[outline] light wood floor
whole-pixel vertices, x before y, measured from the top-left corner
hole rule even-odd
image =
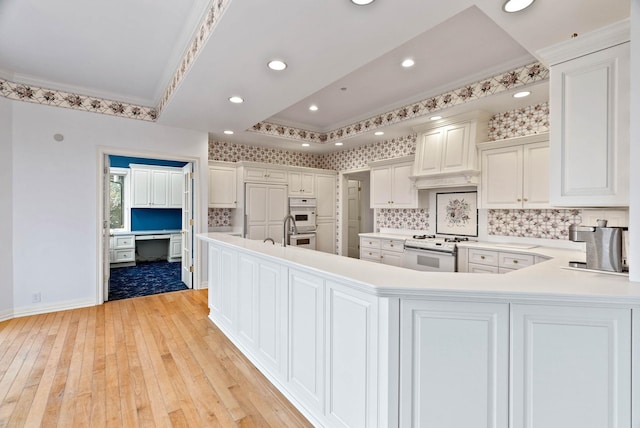
[[[137,427],[216,427],[303,427],[311,425],[240,353],[207,318],[207,290],[189,290],[160,295],[110,302],[100,306],[15,319],[0,323],[0,427],[36,427],[40,426],[81,427]]]

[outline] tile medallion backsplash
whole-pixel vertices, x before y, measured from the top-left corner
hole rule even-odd
[[[208,208],[208,227],[232,226],[231,221],[231,209],[227,208]]]
[[[581,211],[577,209],[541,209],[519,210],[499,210],[489,209],[487,213],[488,235],[554,239],[568,239],[568,227],[574,223],[580,224],[582,222],[581,215]]]

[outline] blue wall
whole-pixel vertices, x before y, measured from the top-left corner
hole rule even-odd
[[[141,208],[131,208],[131,230],[134,231],[163,230],[176,230],[181,229],[182,225],[181,223],[182,209]]]
[[[131,231],[166,230],[174,230],[181,229],[182,225],[182,209],[140,208],[131,208]],[[129,168],[131,163],[136,164],[175,167],[182,167],[188,163],[186,162],[133,157],[109,155],[110,167]]]

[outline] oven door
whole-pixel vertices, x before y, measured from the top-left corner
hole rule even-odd
[[[307,233],[303,234],[293,234],[289,236],[289,242],[291,246],[293,246],[315,250],[316,248],[316,237],[315,233]]]
[[[423,271],[444,272],[456,272],[456,257],[455,253],[442,252],[429,250],[405,248],[403,256],[403,267],[415,270]]]
[[[297,229],[300,231],[307,231],[316,229],[316,218],[315,209],[297,208],[290,208],[290,212],[294,219],[296,224]]]

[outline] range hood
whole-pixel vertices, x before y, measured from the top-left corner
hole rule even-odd
[[[480,179],[480,170],[478,166],[476,143],[487,137],[487,130],[490,114],[480,111],[474,111],[466,114],[451,117],[432,122],[413,128],[418,135],[412,178],[417,189],[426,189],[450,187],[461,187],[478,186]]]

